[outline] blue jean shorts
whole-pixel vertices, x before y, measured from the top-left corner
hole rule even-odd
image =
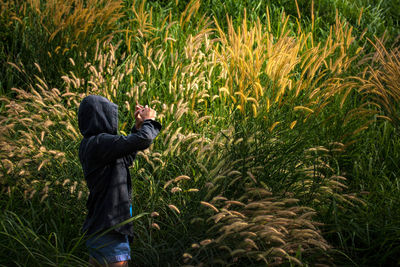
[[[129,242],[127,236],[116,232],[110,232],[101,236],[96,236],[89,238],[86,242],[86,247],[88,248],[90,257],[94,258],[99,264],[107,264],[122,261],[126,261],[131,259]]]

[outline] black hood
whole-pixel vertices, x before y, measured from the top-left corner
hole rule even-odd
[[[79,107],[78,115],[78,119],[79,127],[80,131],[84,137],[88,137],[100,134],[100,133],[117,134],[118,120],[118,106],[110,101],[104,97],[96,95],[89,95],[83,99]]]

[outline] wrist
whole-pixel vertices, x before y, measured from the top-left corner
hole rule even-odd
[[[135,124],[135,128],[138,129],[140,129],[141,128],[142,122],[136,122]]]
[[[147,117],[142,119],[144,120],[142,121],[151,120],[155,120],[155,117]]]

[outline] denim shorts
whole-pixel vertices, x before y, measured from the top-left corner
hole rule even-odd
[[[127,236],[116,232],[110,232],[101,236],[96,236],[89,238],[86,242],[86,247],[88,248],[90,257],[94,258],[99,264],[107,264],[122,261],[126,261],[131,259],[130,254],[130,248],[128,238]]]

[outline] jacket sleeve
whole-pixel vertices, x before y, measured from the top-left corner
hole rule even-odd
[[[147,120],[143,122],[141,129],[134,131],[127,136],[113,135],[104,133],[97,136],[94,141],[94,153],[96,158],[102,162],[106,163],[122,157],[128,156],[137,151],[146,149],[150,146],[152,142],[156,137],[161,129],[161,124],[153,120]]]
[[[137,153],[137,151],[133,151],[135,152],[131,153],[124,157],[125,163],[128,165],[126,166],[130,166],[132,165]],[[138,128],[137,130],[135,123],[131,129],[131,133],[136,133],[138,132]]]

